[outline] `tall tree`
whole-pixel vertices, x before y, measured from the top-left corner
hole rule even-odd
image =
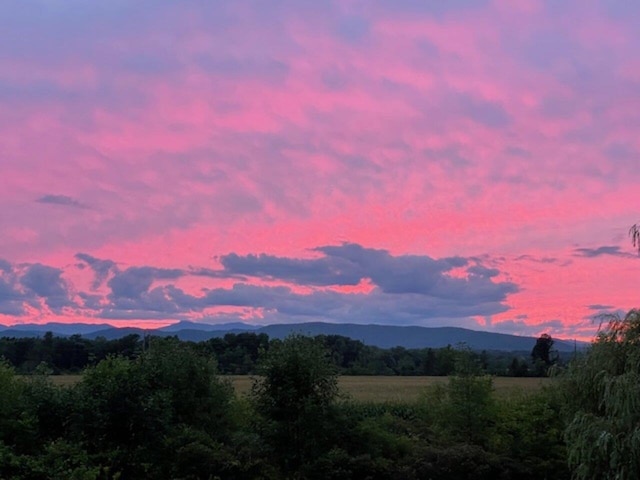
[[[261,375],[255,382],[252,389],[252,398],[257,411],[265,421],[264,433],[283,469],[288,473],[297,472],[300,467],[314,458],[326,448],[333,428],[331,417],[334,412],[333,407],[338,395],[338,388],[336,371],[327,351],[317,339],[299,335],[293,335],[280,342],[274,342],[263,361],[260,371]]]
[[[539,376],[548,376],[549,368],[557,362],[558,358],[558,352],[553,350],[554,340],[550,335],[545,333],[538,338],[532,350],[531,355],[533,366],[534,375]]]

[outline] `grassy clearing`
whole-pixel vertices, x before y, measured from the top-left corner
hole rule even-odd
[[[446,382],[448,377],[433,377],[421,376],[411,377],[389,376],[341,376],[338,381],[342,391],[350,396],[355,400],[370,402],[411,402],[416,401],[425,388],[440,383]],[[533,393],[539,391],[544,385],[548,385],[554,380],[547,378],[527,378],[493,377],[494,390],[498,396],[503,397],[519,393]],[[241,395],[249,393],[251,387],[252,377],[248,376],[227,376],[232,382],[237,393]]]
[[[423,376],[415,377],[381,376],[340,376],[339,383],[341,390],[355,400],[370,402],[412,402],[418,399],[421,392],[427,387],[447,381],[447,377],[427,377]],[[519,392],[530,393],[538,391],[545,385],[549,385],[553,380],[548,378],[527,378],[493,377],[494,392],[501,397],[508,396]],[[228,378],[233,384],[236,391],[239,395],[246,395],[250,390],[253,376],[238,376],[230,375],[222,378]],[[81,380],[81,375],[58,375],[50,377],[54,384],[66,386],[74,384]]]
[[[54,385],[63,386],[69,386],[74,385],[81,380],[82,376],[78,374],[71,375],[53,375],[49,377]]]

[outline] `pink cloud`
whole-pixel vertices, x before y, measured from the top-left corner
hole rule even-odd
[[[316,246],[350,242],[399,254],[505,258],[499,269],[521,288],[505,300],[510,309],[495,315],[491,328],[523,328],[565,326],[557,333],[586,335],[587,305],[597,303],[632,308],[634,259],[614,257],[573,258],[572,249],[614,245],[631,252],[625,230],[637,220],[638,144],[637,82],[639,37],[628,13],[601,1],[554,5],[543,2],[454,2],[438,7],[409,0],[366,8],[348,3],[311,4],[286,2],[267,10],[262,5],[145,4],[145,14],[126,4],[69,9],[36,11],[25,5],[0,7],[0,23],[14,41],[10,50],[0,46],[0,163],[3,175],[0,255],[13,263],[40,263],[63,269],[73,284],[77,275],[67,269],[80,251],[130,266],[219,268],[214,257],[233,252],[242,255],[257,253],[305,259]],[[193,277],[179,279],[177,285],[192,294],[203,288],[233,288],[233,282]],[[513,261],[522,254],[560,259],[552,265]],[[54,318],[30,305],[27,316]],[[469,314],[468,325],[477,326],[480,317]],[[69,320],[83,315],[82,309],[67,313]],[[601,282],[601,271],[614,281]],[[189,313],[206,316],[206,309]]]

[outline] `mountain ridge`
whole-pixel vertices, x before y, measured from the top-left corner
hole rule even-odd
[[[144,335],[175,336],[182,340],[198,342],[232,333],[265,333],[271,338],[284,338],[290,334],[317,335],[339,335],[361,341],[366,344],[384,348],[402,347],[407,348],[441,348],[450,345],[466,344],[469,348],[477,350],[526,351],[533,349],[537,337],[520,336],[503,333],[482,331],[458,327],[397,326],[393,325],[314,322],[290,324],[277,324],[258,326],[235,322],[223,324],[206,324],[187,321],[183,321],[176,324],[156,329],[144,329],[132,327],[113,327],[107,324],[63,324],[59,323],[14,325],[0,328],[0,336],[25,337],[34,337],[43,336],[48,331],[60,336],[67,336],[77,334],[89,339],[103,337],[109,340],[132,334]],[[588,343],[562,339],[555,339],[554,348],[561,352],[570,352],[577,348],[584,348]]]

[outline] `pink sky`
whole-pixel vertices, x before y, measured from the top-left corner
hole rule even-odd
[[[183,319],[211,322],[243,321],[256,324],[317,321],[436,326],[450,325],[518,334],[589,338],[598,327],[592,316],[636,307],[640,263],[626,232],[640,217],[640,42],[638,2],[476,0],[367,2],[250,1],[214,2],[35,0],[0,4],[0,270],[0,323],[5,325],[57,321],[155,325]]]

